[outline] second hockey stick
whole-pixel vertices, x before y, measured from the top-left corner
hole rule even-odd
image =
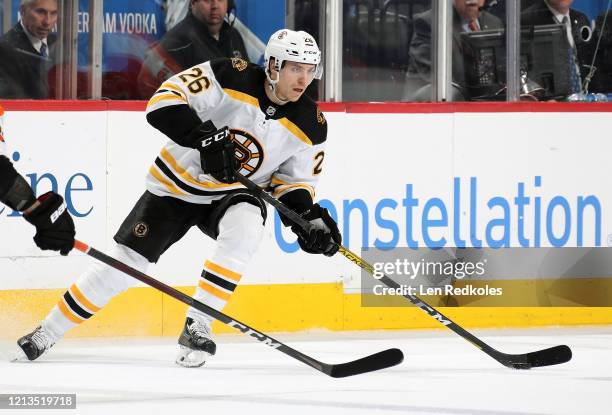
[[[564,363],[571,360],[572,354],[571,349],[565,345],[561,345],[524,354],[508,354],[501,352],[490,346],[460,326],[418,297],[409,293],[402,295],[408,300],[433,318],[453,331],[497,361],[505,366],[516,369],[529,369],[533,367],[547,366]],[[281,213],[303,229],[308,229],[311,225],[298,214],[262,189],[250,180],[238,173],[236,180],[274,207]],[[373,276],[374,272],[373,266],[345,247],[340,244],[338,252]],[[386,285],[393,288],[401,288],[400,284],[383,274],[382,278],[376,278]]]
[[[253,338],[292,357],[325,374],[335,378],[347,377],[395,366],[403,361],[403,353],[398,349],[388,349],[351,362],[336,364],[330,364],[319,361],[298,351],[275,339],[254,329],[239,321],[151,277],[116,259],[111,257],[80,241],[75,240],[75,248],[80,251],[106,264],[186,304],[199,310],[229,326],[237,329],[244,334]]]

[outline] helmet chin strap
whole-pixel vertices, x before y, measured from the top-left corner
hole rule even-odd
[[[282,105],[283,105],[289,102],[289,100],[284,100],[278,97],[275,90],[276,84],[269,83],[268,87],[274,99],[273,101],[279,101],[274,103],[276,103]]]
[[[268,89],[272,96],[272,101],[276,103],[276,104],[283,105],[289,102],[289,100],[284,100],[278,97],[276,93],[276,87],[280,79],[280,72],[277,72],[277,78],[276,80],[272,80],[271,76],[269,69],[267,69],[266,72],[266,76],[268,83]]]

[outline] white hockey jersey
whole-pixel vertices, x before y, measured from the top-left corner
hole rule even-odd
[[[0,156],[4,156],[9,157],[7,151],[6,145],[3,134],[3,123],[4,111],[1,105],[0,108]]]
[[[324,148],[327,131],[326,121],[315,102],[303,95],[297,102],[277,106],[267,98],[264,89],[265,74],[261,68],[238,58],[228,59],[222,58],[199,64],[170,78],[163,83],[148,102],[147,114],[169,106],[188,105],[202,121],[211,120],[217,128],[228,126],[232,133],[239,166],[238,171],[262,187],[273,189],[275,196],[279,197],[296,189],[307,189],[314,200],[314,190],[324,157]],[[182,146],[170,140],[163,148],[149,171],[147,178],[147,189],[157,196],[170,196],[192,203],[208,203],[242,187],[239,183],[224,184],[202,173],[199,150]]]

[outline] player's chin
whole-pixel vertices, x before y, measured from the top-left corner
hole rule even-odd
[[[300,99],[300,98],[303,94],[305,91],[305,89],[293,89],[291,92],[289,99],[290,101],[294,102]]]

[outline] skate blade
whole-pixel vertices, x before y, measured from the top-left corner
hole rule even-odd
[[[194,350],[180,345],[180,349],[175,361],[176,364],[184,367],[191,368],[200,367],[204,365],[206,361],[211,355],[204,351]]]
[[[15,350],[11,351],[11,356],[9,360],[11,363],[18,362],[30,362],[25,353],[20,347],[16,347]]]

